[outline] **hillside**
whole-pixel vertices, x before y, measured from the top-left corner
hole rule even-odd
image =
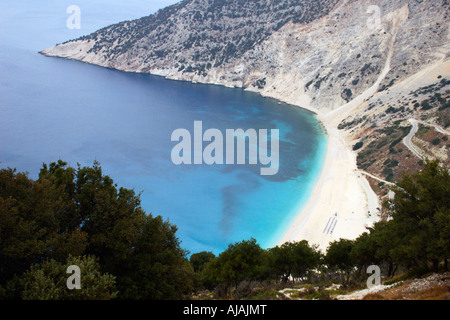
[[[316,112],[328,128],[338,128],[348,144],[357,154],[358,169],[376,178],[367,178],[378,196],[387,196],[386,183],[398,180],[405,169],[419,170],[424,157],[439,158],[447,167],[449,163],[448,133],[449,123],[448,95],[450,88],[449,4],[447,0],[359,0],[291,0],[287,1],[201,0],[185,0],[146,17],[109,26],[91,34],[42,51],[45,55],[62,57],[131,72],[151,73],[173,79],[245,88]],[[415,120],[423,121],[417,134],[407,137]],[[436,130],[428,124],[440,126],[445,133]]]
[[[450,285],[450,272],[443,273],[435,273],[418,278],[412,278],[402,279],[406,275],[401,275],[397,277],[383,281],[385,283],[368,288],[361,285],[362,289],[351,290],[342,288],[342,286],[336,283],[330,284],[315,285],[309,284],[302,284],[275,291],[273,294],[277,299],[290,300],[304,300],[319,299],[330,300],[448,300],[450,297],[449,291]]]
[[[338,296],[338,299],[353,300],[361,299],[366,300],[449,300],[450,298],[449,290],[450,286],[450,275],[447,271],[446,273],[436,274],[432,274],[425,277],[401,281],[391,280],[389,285],[384,285],[376,286],[372,288],[354,292],[346,296]]]
[[[59,56],[126,71],[152,73],[170,78],[242,87],[307,108],[322,110],[334,109],[346,103],[375,84],[386,65],[390,62],[389,70],[380,83],[380,88],[387,88],[438,61],[448,58],[448,1],[339,1],[332,0],[310,1],[229,1],[187,0],[161,10],[153,15],[132,21],[126,21],[105,28],[86,36],[43,51],[46,55]],[[370,6],[377,6],[380,11],[380,24],[373,24],[373,13],[367,13]]]

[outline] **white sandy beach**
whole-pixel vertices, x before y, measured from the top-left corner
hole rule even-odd
[[[366,230],[366,226],[370,225],[379,218],[376,213],[379,206],[378,198],[370,187],[368,182],[364,176],[356,170],[356,154],[350,150],[344,139],[340,135],[338,129],[326,124],[328,136],[328,146],[324,166],[310,198],[289,229],[282,238],[279,244],[290,241],[308,240],[309,243],[318,245],[320,250],[325,251],[330,242],[341,238],[354,239]]]
[[[326,127],[328,138],[328,144],[325,162],[322,171],[311,196],[306,205],[297,215],[291,226],[280,240],[279,244],[289,241],[296,241],[307,240],[312,244],[317,244],[321,250],[325,251],[330,242],[341,238],[354,239],[364,232],[368,226],[379,220],[377,208],[381,205],[378,198],[370,186],[365,176],[357,170],[356,159],[356,152],[351,150],[351,142],[346,140],[343,133],[337,129],[338,124],[347,116],[359,108],[364,101],[374,94],[375,90],[378,86],[379,80],[374,85],[352,101],[331,112],[318,114],[318,118]],[[439,75],[448,77],[450,73],[450,62],[443,59],[391,88],[390,93],[394,98],[404,92],[410,92],[427,85],[434,83]],[[389,58],[380,79],[387,72],[389,64]]]
[[[278,244],[290,241],[297,241],[306,240],[311,244],[318,245],[319,249],[325,252],[330,242],[341,239],[354,239],[367,230],[366,227],[371,226],[374,222],[379,220],[379,212],[380,204],[377,196],[370,186],[365,176],[358,171],[356,161],[356,153],[350,149],[350,143],[346,141],[343,135],[337,128],[339,123],[360,106],[369,97],[375,93],[381,80],[389,70],[390,58],[388,58],[384,69],[375,84],[357,97],[346,104],[328,113],[319,112],[318,117],[327,130],[328,142],[326,157],[322,171],[311,196],[306,205],[297,215],[296,219],[281,239]]]
[[[377,80],[372,86],[346,104],[327,113],[319,113],[318,117],[325,126],[328,134],[328,144],[325,162],[320,177],[315,186],[313,193],[306,206],[297,216],[295,221],[280,242],[308,240],[309,244],[317,244],[322,251],[326,251],[329,243],[340,238],[349,239],[355,239],[377,220],[380,206],[378,198],[370,186],[365,176],[358,172],[356,161],[356,153],[351,150],[349,145],[337,128],[339,123],[360,106],[371,96],[376,93],[381,82],[389,71],[391,58],[393,53],[396,32],[391,41],[384,67]],[[407,18],[407,8],[399,10],[394,23],[398,25],[403,20]]]
[[[341,239],[354,239],[367,230],[366,228],[380,219],[378,215],[380,206],[378,198],[370,186],[365,176],[358,172],[356,161],[356,153],[350,150],[350,143],[346,141],[344,137],[337,128],[339,123],[360,106],[365,100],[376,92],[379,84],[389,69],[390,58],[388,58],[384,69],[375,84],[357,97],[346,104],[328,113],[322,112],[318,113],[318,118],[324,125],[327,131],[328,139],[328,145],[323,169],[307,204],[301,211],[292,225],[280,240],[279,244],[290,241],[308,240],[310,244],[318,245],[319,249],[325,252],[330,242]]]

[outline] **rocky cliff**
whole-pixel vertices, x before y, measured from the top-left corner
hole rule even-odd
[[[382,196],[388,191],[383,187],[384,179],[396,181],[404,168],[419,169],[423,159],[410,149],[412,143],[422,146],[424,156],[436,157],[450,165],[448,136],[432,129],[426,134],[422,131],[424,141],[417,141],[421,136],[402,144],[411,127],[410,119],[424,120],[445,129],[450,126],[450,105],[447,101],[450,90],[450,77],[449,4],[446,0],[194,0],[185,0],[147,17],[111,25],[91,34],[42,51],[44,55],[68,58],[125,71],[149,73],[175,79],[243,88],[315,111],[328,126],[339,128],[349,144],[358,154],[358,167],[382,179],[377,180],[369,179],[374,189]]]
[[[353,99],[376,83],[387,63],[388,70],[379,83],[380,89],[386,89],[441,59],[449,58],[449,3],[439,0],[340,0],[273,0],[261,1],[239,0],[186,0],[138,20],[118,23],[81,38],[58,45],[41,52],[47,55],[64,57],[126,71],[151,73],[169,78],[245,88],[314,110],[333,110]]]

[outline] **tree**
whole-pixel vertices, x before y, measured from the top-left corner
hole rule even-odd
[[[68,190],[61,176],[59,180],[41,179],[37,181],[30,180],[25,173],[19,173],[14,169],[2,169],[0,173],[0,262],[0,287],[15,275],[19,275],[26,271],[32,264],[38,263],[48,258],[53,258],[60,262],[65,261],[69,253],[76,255],[81,255],[87,246],[87,234],[81,230],[79,224],[70,222],[74,214],[75,207],[64,193]]]
[[[277,246],[268,250],[268,264],[272,274],[277,278],[281,278],[286,283],[290,277],[304,278],[310,270],[317,266],[319,263],[321,256],[320,252],[318,252],[316,247],[310,246],[306,240],[298,242],[287,242],[279,246]]]
[[[69,256],[65,264],[60,263],[52,259],[43,262],[43,263],[34,265],[21,277],[20,284],[23,288],[22,297],[25,300],[108,300],[116,297],[117,293],[115,290],[115,277],[109,274],[102,274],[100,271],[100,266],[94,256],[73,257]],[[81,271],[81,288],[69,290],[66,283],[70,274],[67,274],[67,266],[75,265],[79,267]]]
[[[221,253],[218,257],[210,261],[205,268],[205,277],[210,281],[217,283],[225,283],[225,291],[227,295],[231,285],[235,285],[244,280],[256,280],[260,275],[262,270],[263,256],[263,251],[253,238],[252,239],[235,243],[229,245],[227,249]]]
[[[211,252],[204,251],[194,254],[192,254],[190,258],[190,262],[193,268],[194,272],[198,273],[202,271],[206,264],[210,261],[215,258],[215,255]]]
[[[342,276],[345,280],[345,284],[348,284],[349,279],[352,271],[354,270],[355,264],[352,258],[351,253],[354,245],[354,241],[346,239],[339,239],[341,240],[331,242],[327,250],[325,258],[325,262],[330,268],[335,269],[340,272]]]
[[[117,285],[121,293],[120,297],[124,299],[149,299],[153,300],[176,299],[180,299],[192,291],[194,286],[193,279],[193,270],[186,257],[187,251],[181,248],[180,242],[176,236],[177,227],[167,222],[163,221],[161,217],[153,217],[148,215],[141,220],[139,228],[139,236],[131,243],[131,247],[127,247],[130,253],[120,256],[115,256],[108,263],[109,267],[114,270],[113,274],[117,274],[118,278]]]
[[[350,258],[358,267],[358,274],[361,274],[361,270],[364,270],[370,265],[379,263],[377,259],[376,254],[377,247],[373,237],[369,233],[365,232],[358,237],[354,242],[350,254]]]
[[[281,279],[285,284],[292,275],[293,265],[293,255],[291,251],[290,243],[286,242],[280,246],[273,247],[268,250],[268,264],[269,272],[273,278],[277,279]]]
[[[388,213],[393,220],[396,227],[396,235],[402,238],[401,245],[392,251],[408,268],[421,269],[426,269],[428,262],[432,263],[433,269],[437,271],[439,261],[443,261],[446,266],[449,254],[450,240],[448,234],[450,219],[450,182],[448,170],[440,166],[437,160],[432,161],[426,160],[421,171],[412,174],[408,173],[403,176],[398,185],[391,188],[395,193],[394,199],[387,201],[384,205]]]
[[[294,260],[292,274],[294,278],[304,278],[313,268],[317,267],[321,259],[321,255],[316,246],[310,246],[306,240],[301,241],[292,243],[292,247],[293,257]]]
[[[388,264],[388,268],[387,277],[394,276],[398,266],[401,263],[402,259],[398,254],[398,250],[402,245],[403,231],[401,230],[401,226],[397,225],[395,220],[391,220],[387,221],[378,221],[373,227],[370,232],[370,236],[375,246],[375,261],[380,263],[383,262]]]
[[[92,256],[99,259],[100,271],[116,276],[117,297],[123,299],[180,299],[192,289],[191,278],[193,271],[186,257],[187,253],[181,246],[176,234],[177,228],[160,217],[145,213],[140,204],[140,195],[136,195],[133,190],[119,188],[109,176],[103,174],[100,164],[96,161],[92,167],[70,168],[63,160],[49,165],[44,164],[36,181],[29,179],[25,173],[18,173],[12,169],[0,169],[0,262],[0,298],[21,298],[23,288],[10,281],[19,279],[32,268],[33,274],[40,274],[40,266],[45,261],[53,261],[46,268],[53,267],[66,262],[69,256]],[[50,283],[48,279],[41,284]]]

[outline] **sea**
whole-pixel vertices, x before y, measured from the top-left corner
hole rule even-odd
[[[65,59],[45,57],[37,52],[59,43],[85,35],[111,24],[148,15],[177,1],[118,0],[114,1],[57,0],[24,1],[0,0],[0,168],[15,168],[36,179],[42,164],[63,160],[73,167],[93,165],[94,161],[99,161],[105,175],[109,175],[119,187],[132,189],[141,194],[141,204],[146,213],[159,216],[177,226],[177,234],[183,248],[191,254],[202,251],[210,251],[218,255],[232,243],[253,238],[265,249],[276,245],[308,200],[324,164],[327,142],[326,132],[314,113],[242,89],[169,80],[156,76],[123,72]],[[174,131],[181,128],[193,133],[195,121],[201,121],[204,131],[211,128],[224,133],[230,129],[279,130],[279,171],[273,175],[261,175],[261,164],[186,164],[176,165],[170,156],[176,143],[171,138]],[[78,8],[79,28],[73,28],[73,6]]]

